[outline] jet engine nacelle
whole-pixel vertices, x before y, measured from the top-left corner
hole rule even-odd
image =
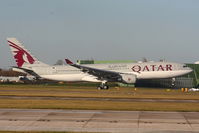
[[[130,74],[120,74],[123,82],[129,84],[131,84],[136,82],[136,75]]]

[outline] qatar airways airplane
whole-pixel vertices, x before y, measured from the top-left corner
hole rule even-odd
[[[98,82],[102,82],[98,88],[99,89],[108,89],[109,87],[106,82],[120,82],[129,84],[131,83],[135,83],[137,79],[154,79],[171,78],[183,75],[190,73],[193,70],[184,64],[182,64],[171,62],[155,62],[133,63],[107,64],[97,64],[81,65],[72,63],[70,60],[66,59],[66,63],[69,65],[59,66],[52,66],[44,63],[40,61],[36,58],[26,49],[24,47],[16,38],[7,38],[8,43],[17,65],[17,67],[13,67],[13,70],[22,72],[27,73],[36,77],[37,78],[41,78],[59,81],[79,81]]]

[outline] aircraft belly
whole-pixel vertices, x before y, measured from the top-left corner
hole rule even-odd
[[[175,77],[183,75],[187,73],[186,71],[165,71],[161,72],[159,71],[156,71],[152,72],[143,72],[136,77],[139,79],[151,79],[164,78],[168,78]]]
[[[82,78],[86,75],[82,74],[58,74],[60,75],[57,74],[55,75],[43,75],[40,77],[47,79],[59,81],[82,81]]]

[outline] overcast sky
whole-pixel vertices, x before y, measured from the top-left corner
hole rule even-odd
[[[59,59],[69,58],[74,61],[78,59],[114,60],[140,60],[144,57],[153,60],[165,59],[169,61],[182,62],[187,62],[191,63],[199,60],[199,0],[0,0],[0,67],[6,68],[15,64],[6,41],[6,37],[15,37],[23,43],[25,47],[31,51],[39,60],[49,64],[53,64]]]

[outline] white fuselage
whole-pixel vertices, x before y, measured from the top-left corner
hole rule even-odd
[[[187,67],[183,64],[174,63],[170,62],[148,62],[144,63],[132,63],[112,64],[93,64],[85,65],[85,66],[99,69],[117,72],[122,73],[135,74],[137,79],[145,79],[170,78],[179,76],[187,74],[191,72],[193,70],[188,67]],[[96,77],[88,74],[81,71],[81,70],[68,65],[63,65],[65,66],[61,66],[35,67],[31,67],[31,69],[41,77],[47,79],[61,81],[83,81],[98,82],[102,82],[96,78],[98,77]]]

